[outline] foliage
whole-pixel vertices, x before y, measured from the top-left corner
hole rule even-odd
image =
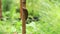
[[[60,21],[60,1],[59,3],[60,0],[27,0],[26,2],[27,4],[26,5],[28,12],[29,15],[28,16],[27,22],[26,27],[27,25],[26,29],[27,33],[25,34],[60,34],[60,23],[59,25]],[[19,0],[2,0],[2,8],[3,14],[2,12],[3,16],[3,17],[0,21],[0,33],[3,34],[5,34],[2,32],[7,32],[9,34],[14,34],[11,32],[18,32],[18,34],[21,34],[22,30],[21,27],[22,29],[22,24],[20,16],[20,4]]]

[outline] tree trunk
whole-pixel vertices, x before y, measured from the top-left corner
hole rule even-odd
[[[25,18],[26,16],[24,14],[23,8],[26,8],[26,0],[20,0],[20,14],[22,21],[22,34],[26,34],[26,22]]]
[[[1,5],[2,7],[1,3],[2,5],[1,0],[0,1],[0,20],[2,17],[2,10]]]

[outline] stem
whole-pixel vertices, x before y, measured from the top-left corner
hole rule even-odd
[[[2,5],[1,0],[0,1],[0,20],[2,17],[2,10],[1,5],[2,7],[1,3]]]
[[[23,7],[26,8],[26,0],[20,0],[20,14],[22,21],[22,34],[26,34],[26,23],[25,18],[23,13],[24,11],[23,12]]]

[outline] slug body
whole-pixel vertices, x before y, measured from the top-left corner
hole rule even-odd
[[[25,10],[23,7],[23,15],[25,19],[26,21],[28,17],[28,12],[26,8]]]

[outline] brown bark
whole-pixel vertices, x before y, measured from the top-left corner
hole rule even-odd
[[[1,0],[0,1],[0,20],[2,17],[2,12],[1,3],[2,5]]]
[[[27,9],[26,8],[26,0],[20,0],[20,14],[22,21],[22,34],[26,34],[26,19],[25,16],[26,18],[25,13],[26,12],[23,8]]]

